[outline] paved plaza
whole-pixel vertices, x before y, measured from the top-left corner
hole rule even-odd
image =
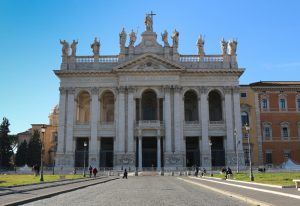
[[[124,206],[131,205],[129,206],[138,205],[148,206],[159,205],[183,205],[187,206],[192,205],[198,205],[231,206],[237,206],[248,205],[246,203],[233,198],[190,184],[180,180],[175,177],[159,177],[146,176],[142,177],[129,177],[129,179],[121,179],[89,187],[75,191],[59,195],[51,198],[45,199],[27,204],[32,206],[37,205],[120,205]]]

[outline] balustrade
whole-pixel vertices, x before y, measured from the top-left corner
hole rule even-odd
[[[221,55],[206,55],[203,57],[198,56],[200,55],[180,55],[179,61],[182,62],[222,62],[223,60],[223,56]]]

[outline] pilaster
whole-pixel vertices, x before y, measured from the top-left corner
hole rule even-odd
[[[99,110],[99,104],[98,99],[99,89],[97,88],[92,88],[91,91],[92,96],[91,107],[91,134],[89,150],[89,161],[90,165],[95,166],[97,166],[97,164],[99,161],[99,155],[97,155],[97,147],[98,143],[97,138],[98,127],[97,129],[98,124]]]
[[[202,146],[200,152],[201,150],[202,162],[202,166],[207,168],[210,167],[211,157],[211,153],[209,144],[208,129],[209,116],[208,109],[209,111],[208,105],[208,101],[207,96],[208,88],[206,87],[201,87],[199,88],[200,92],[201,110],[201,114],[202,140],[201,139]]]

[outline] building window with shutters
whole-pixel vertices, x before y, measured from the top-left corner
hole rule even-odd
[[[270,123],[266,122],[264,123],[263,124],[263,136],[264,140],[271,140],[272,138],[272,127]]]

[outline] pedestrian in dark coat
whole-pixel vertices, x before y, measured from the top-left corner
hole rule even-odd
[[[199,168],[200,167],[196,166],[195,176],[198,177],[199,169]]]
[[[93,169],[91,165],[89,168],[89,173],[90,179],[92,177]]]
[[[128,174],[126,169],[125,168],[123,175],[123,179],[126,178],[127,179]]]
[[[93,173],[95,178],[97,173],[98,172],[96,168],[97,167],[93,168]]]

